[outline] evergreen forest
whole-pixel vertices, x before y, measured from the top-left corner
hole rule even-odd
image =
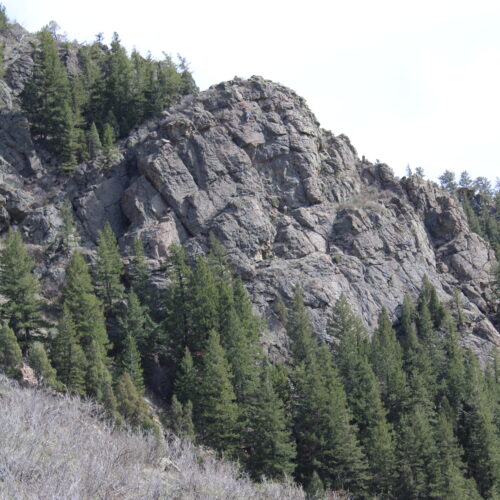
[[[58,327],[50,328],[43,319],[38,280],[19,232],[10,231],[0,255],[0,292],[5,299],[1,309],[3,323],[0,329],[0,369],[12,378],[21,378],[22,359],[26,359],[41,383],[51,390],[66,391],[99,401],[117,423],[155,432],[158,428],[143,397],[146,389],[161,399],[168,410],[167,424],[177,435],[209,447],[240,464],[254,479],[291,477],[304,486],[311,498],[322,498],[327,490],[347,492],[357,498],[399,498],[494,499],[500,494],[500,386],[498,357],[483,370],[474,354],[461,346],[459,339],[465,322],[459,304],[442,304],[429,280],[424,279],[418,297],[405,296],[397,329],[385,310],[380,311],[378,326],[370,337],[343,294],[334,305],[328,325],[328,343],[315,338],[300,286],[292,298],[276,297],[275,314],[286,327],[290,354],[287,360],[270,362],[258,340],[265,328],[264,320],[254,312],[246,288],[227,263],[224,249],[213,237],[209,255],[188,260],[181,246],[172,246],[164,269],[170,285],[160,294],[152,287],[141,241],[137,239],[127,269],[123,264],[113,232],[107,224],[99,234],[97,260],[91,265],[81,253],[72,252],[66,272],[65,285],[57,305]]]
[[[120,41],[118,34],[114,33],[109,47],[103,43],[102,34],[98,35],[93,43],[84,45],[59,40],[56,28],[50,25],[38,32],[33,54],[34,65],[33,72],[20,97],[23,108],[29,118],[31,133],[36,142],[53,155],[61,169],[71,170],[79,163],[95,159],[101,154],[106,159],[112,158],[115,140],[126,137],[132,129],[176,102],[180,96],[196,92],[197,88],[186,61],[180,56],[177,63],[166,53],[161,61],[149,56],[145,57],[135,50],[129,56]]]

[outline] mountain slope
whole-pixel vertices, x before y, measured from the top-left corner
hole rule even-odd
[[[64,199],[70,198],[79,223],[82,246],[93,256],[97,231],[110,220],[125,254],[129,253],[133,237],[141,236],[160,287],[164,278],[161,268],[171,242],[183,243],[193,256],[206,251],[209,232],[214,234],[226,248],[231,262],[243,277],[257,308],[268,317],[271,334],[264,340],[275,353],[286,345],[283,327],[272,310],[278,295],[290,300],[295,285],[301,284],[317,335],[324,335],[328,312],[342,292],[370,330],[383,306],[396,319],[405,293],[415,294],[427,275],[443,302],[453,305],[453,289],[458,288],[459,298],[468,320],[466,343],[485,356],[493,345],[500,345],[500,335],[489,319],[494,313],[494,298],[491,285],[495,258],[487,244],[470,230],[459,205],[435,185],[415,177],[397,179],[386,165],[361,160],[347,138],[322,130],[303,99],[285,87],[258,77],[221,83],[195,96],[187,96],[177,105],[132,132],[119,146],[112,165],[104,166],[99,160],[80,165],[71,175],[63,175],[50,163],[50,156],[35,148],[16,97],[31,72],[30,57],[23,48],[28,35],[17,31],[7,36],[17,38],[21,48],[6,50],[9,55],[0,116],[0,231],[14,225],[20,227],[37,258],[47,297],[55,297],[64,278],[65,258],[57,247],[62,222],[58,211]]]

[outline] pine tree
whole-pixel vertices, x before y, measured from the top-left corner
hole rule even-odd
[[[319,347],[312,337],[312,329],[303,302],[300,291],[297,287],[294,297],[293,306],[288,324],[291,341],[292,360],[295,367],[292,375],[294,391],[293,397],[294,433],[297,445],[297,467],[295,473],[297,480],[306,486],[311,481],[314,471],[318,473],[325,486],[337,489],[347,489],[356,494],[363,495],[366,490],[368,477],[366,461],[356,437],[357,430],[350,422],[352,417],[347,406],[346,396],[338,374],[334,366],[331,354],[326,346]]]
[[[71,95],[67,72],[59,56],[56,44],[53,36],[47,28],[40,32],[39,37],[40,44],[34,56],[34,69],[32,77],[25,86],[21,95],[23,106],[28,113],[33,135],[42,139],[48,150],[58,156],[61,163],[64,167],[73,167],[75,163],[74,125],[71,104]]]
[[[306,360],[314,350],[316,343],[312,337],[312,330],[309,315],[305,307],[301,290],[298,285],[295,289],[291,309],[288,314],[287,333],[292,342],[291,346],[294,361],[298,364]]]
[[[259,384],[260,347],[258,341],[255,317],[252,311],[247,309],[249,301],[245,290],[239,291],[239,295],[235,297],[230,274],[224,266],[219,270],[217,284],[217,306],[219,314],[218,322],[220,326],[221,343],[226,352],[233,376],[233,385],[238,402],[244,414],[247,406],[252,404]]]
[[[347,398],[339,376],[333,364],[331,354],[324,344],[318,351],[316,369],[321,371],[323,401],[316,410],[320,416],[319,426],[323,433],[322,444],[317,459],[319,463],[318,472],[326,486],[350,491],[355,495],[363,496],[366,491],[370,477],[365,457],[357,438],[357,427],[351,424],[352,416],[347,403]]]
[[[115,386],[115,392],[117,404],[117,410],[132,427],[151,427],[152,423],[147,406],[144,400],[140,395],[129,374],[125,372],[118,379]]]
[[[169,249],[169,275],[171,283],[166,292],[166,317],[163,323],[165,340],[168,350],[167,356],[172,364],[177,365],[182,358],[186,346],[190,346],[189,342],[191,327],[191,312],[189,292],[189,284],[191,281],[191,271],[185,260],[186,258],[183,247],[176,245],[172,245]]]
[[[8,376],[16,379],[21,377],[22,355],[20,348],[15,335],[13,331],[5,322],[0,325],[0,370]]]
[[[394,475],[394,448],[391,435],[391,429],[386,420],[386,412],[382,405],[381,392],[378,381],[368,361],[368,348],[367,337],[360,319],[354,315],[343,293],[335,305],[326,331],[337,340],[334,348],[335,358],[338,365],[347,397],[348,405],[354,415],[354,420],[358,427],[359,437],[367,456],[372,477],[372,491],[386,495],[391,492]]]
[[[75,326],[78,341],[82,346],[88,356],[88,348],[93,341],[97,343],[102,354],[105,356],[109,343],[101,304],[99,300],[93,293],[93,288],[88,268],[83,258],[80,254],[74,253],[66,271],[66,283],[62,294],[64,307],[67,307],[70,316]]]
[[[105,109],[112,112],[115,115],[119,130],[119,136],[125,136],[134,125],[134,118],[131,114],[133,110],[132,93],[131,89],[132,81],[132,75],[130,62],[127,56],[125,49],[121,44],[117,33],[114,32],[109,53],[105,62],[104,71],[104,77],[103,96]]]
[[[123,274],[123,265],[120,256],[116,238],[110,224],[106,223],[102,231],[99,231],[97,252],[98,258],[96,266],[96,280],[98,295],[103,301],[106,312],[112,312],[116,302],[122,299],[124,288],[121,282],[121,278]]]
[[[386,411],[383,407],[378,382],[368,362],[367,357],[361,357],[350,371],[350,379],[348,383],[344,382],[349,406],[352,412],[359,431],[358,435],[368,461],[371,478],[371,486],[370,490],[385,497],[390,495],[394,485],[395,473],[395,451],[391,428],[386,419]]]
[[[199,385],[200,398],[197,411],[200,417],[197,429],[203,443],[230,456],[235,456],[237,451],[237,445],[240,432],[238,421],[239,413],[235,395],[231,383],[231,374],[224,350],[220,343],[220,338],[216,331],[212,330],[209,335],[205,350],[203,354],[203,370]]]
[[[191,401],[187,401],[185,405],[179,402],[175,394],[173,394],[170,411],[170,423],[172,431],[178,436],[184,439],[194,439],[194,429],[192,417],[192,405]]]
[[[437,475],[437,496],[441,498],[446,498],[460,500],[476,499],[479,500],[481,497],[478,492],[474,481],[466,479],[464,474],[465,466],[461,459],[462,451],[459,447],[453,432],[453,425],[448,419],[444,411],[441,411],[438,416],[435,429],[435,436],[438,454],[438,463],[439,471]]]
[[[422,371],[427,380],[427,386],[431,394],[435,395],[437,389],[436,385],[443,370],[444,358],[443,346],[438,332],[435,330],[427,302],[424,297],[420,297],[418,306],[417,325],[421,355],[419,360]]]
[[[416,351],[419,345],[415,323],[416,315],[415,307],[411,298],[409,295],[405,295],[403,303],[401,322],[401,343],[405,352]]]
[[[131,333],[127,332],[121,351],[117,357],[117,374],[119,375],[126,372],[129,374],[139,393],[142,394],[145,388],[144,384],[144,380],[140,354],[137,348],[135,340]]]
[[[462,421],[459,430],[460,441],[465,451],[464,457],[467,463],[469,473],[476,481],[480,494],[485,498],[494,498],[500,494],[500,445],[499,438],[494,421],[494,415],[485,385],[484,376],[475,355],[467,350],[466,357],[466,390]]]
[[[32,333],[40,325],[40,314],[41,302],[38,297],[39,287],[38,279],[33,273],[34,263],[25,248],[20,233],[9,230],[5,242],[4,247],[0,252],[0,292],[4,297],[5,301],[1,306],[2,317],[6,320],[19,338],[26,342],[30,339]]]
[[[280,478],[291,475],[294,469],[294,460],[296,455],[295,444],[292,439],[290,425],[287,419],[283,403],[275,392],[271,378],[270,368],[266,365],[262,371],[259,389],[256,400],[251,410],[252,414],[250,420],[252,425],[249,438],[250,456],[248,465],[254,477],[264,476],[270,478]]]
[[[86,393],[98,401],[103,401],[105,394],[105,386],[111,379],[109,371],[105,363],[105,359],[97,343],[92,340],[87,348],[87,356],[88,362],[86,372]]]
[[[439,465],[438,450],[430,420],[428,408],[418,404],[413,407],[411,412],[402,416],[398,431],[397,449],[398,477],[396,493],[397,498],[413,499],[434,498],[439,498]]]
[[[136,344],[141,356],[144,365],[146,366],[152,362],[152,358],[155,354],[155,349],[153,335],[154,326],[146,311],[146,308],[142,306],[133,288],[127,295],[127,306],[125,314],[119,320],[122,331],[126,334],[130,334]]]
[[[188,347],[185,347],[185,353],[179,366],[176,376],[174,387],[175,393],[182,404],[186,404],[189,400],[197,404],[198,400],[198,379],[196,370],[194,366],[193,359],[189,350]]]
[[[443,322],[446,333],[444,344],[445,353],[446,355],[444,369],[443,386],[441,389],[442,394],[449,403],[453,414],[454,424],[454,429],[456,429],[458,421],[462,413],[465,396],[466,386],[464,360],[464,351],[458,340],[455,323],[447,310]]]
[[[335,358],[342,377],[347,381],[350,377],[350,371],[355,368],[357,361],[367,353],[367,336],[361,321],[352,311],[344,294],[342,294],[335,304],[327,326],[327,333],[339,341],[334,346]]]
[[[324,500],[325,496],[325,491],[323,483],[320,477],[316,471],[314,471],[308,485],[307,486],[306,491],[307,497],[306,495],[307,500]]]
[[[370,356],[371,364],[380,386],[382,400],[388,411],[388,421],[395,424],[402,412],[407,398],[407,384],[406,377],[403,367],[403,358],[402,351],[385,307],[379,317],[378,326],[372,338]]]
[[[189,288],[189,315],[191,319],[190,329],[187,344],[192,353],[195,357],[202,352],[206,344],[210,330],[218,330],[219,326],[218,295],[216,281],[206,259],[200,258],[196,262],[190,277]]]
[[[88,146],[88,154],[90,159],[94,159],[98,156],[102,149],[102,145],[98,131],[96,126],[93,121],[87,135],[88,136],[87,140]]]
[[[116,138],[115,132],[113,126],[108,122],[106,122],[103,127],[102,134],[103,139],[102,142],[102,147],[106,154],[107,154],[108,160],[111,159],[113,150]]]
[[[41,342],[34,342],[30,348],[28,354],[28,361],[38,378],[40,382],[59,391],[62,387],[58,380],[57,381],[56,371],[52,366],[48,357],[46,350]]]
[[[67,307],[65,307],[59,323],[58,334],[54,340],[51,354],[53,363],[57,371],[57,375],[60,382],[65,386],[67,390],[80,394],[85,394],[85,374],[87,366],[87,361],[83,351],[77,340],[77,336],[74,323]]]
[[[148,266],[146,261],[143,244],[141,238],[135,238],[133,244],[133,253],[130,260],[129,273],[131,277],[131,286],[143,305],[147,306],[151,306],[150,282],[149,278],[150,274]]]
[[[74,253],[66,270],[66,278],[62,296],[63,301],[67,306],[70,313],[75,314],[80,298],[84,294],[92,294],[94,290],[91,277],[86,263],[83,257],[80,253]]]

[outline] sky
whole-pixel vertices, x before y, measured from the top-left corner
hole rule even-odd
[[[435,179],[447,169],[459,173],[466,169],[472,177],[485,176],[494,182],[500,173],[500,2],[496,0],[421,0],[414,2],[399,0],[287,0],[255,0],[244,2],[233,0],[143,0],[139,2],[107,0],[66,1],[60,0],[3,0],[9,17],[34,32],[54,19],[71,41],[90,42],[101,32],[108,42],[115,30],[129,51],[135,48],[145,55],[149,52],[158,59],[165,52],[174,56],[180,54],[187,59],[200,90],[236,76],[247,78],[255,74],[279,82],[304,97],[323,128],[347,135],[361,156],[386,163],[399,175],[405,175],[406,166],[423,168],[427,178]]]

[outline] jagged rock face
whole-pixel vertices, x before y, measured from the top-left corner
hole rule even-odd
[[[342,292],[372,332],[382,307],[386,307],[396,320],[405,293],[417,294],[425,275],[436,287],[441,300],[451,303],[454,287],[458,287],[473,333],[464,341],[484,356],[493,345],[500,345],[500,336],[488,318],[493,300],[490,284],[494,261],[493,252],[479,236],[470,232],[461,208],[437,186],[414,177],[397,180],[387,166],[361,161],[347,138],[323,131],[303,100],[291,90],[256,76],[247,81],[236,79],[184,99],[178,105],[133,132],[120,146],[121,155],[114,166],[105,170],[93,164],[80,166],[70,180],[61,179],[53,171],[45,170],[43,196],[22,184],[0,189],[0,195],[25,189],[27,208],[6,210],[5,219],[17,224],[40,245],[56,241],[52,229],[58,225],[57,216],[51,209],[66,195],[72,200],[82,232],[82,243],[90,249],[106,219],[110,221],[126,254],[134,237],[142,237],[154,272],[159,269],[171,243],[183,243],[192,256],[206,253],[208,236],[212,232],[227,249],[229,258],[238,273],[242,275],[258,310],[268,317],[270,328],[264,340],[277,351],[285,347],[284,329],[272,309],[278,294],[289,300],[296,285],[301,285],[317,334],[324,335],[329,311]],[[30,175],[32,185],[37,172],[35,151],[28,146],[35,167],[17,166],[17,175]],[[60,273],[46,273],[46,280],[60,278]],[[0,175],[8,175],[8,169],[0,166]],[[0,225],[5,206],[0,202]],[[0,151],[6,142],[0,134]]]

